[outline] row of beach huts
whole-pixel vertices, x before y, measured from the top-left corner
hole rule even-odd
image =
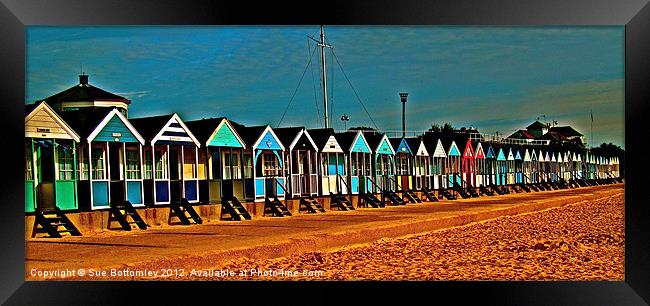
[[[416,137],[391,137],[375,130],[351,130],[338,132],[330,128],[310,129],[298,127],[245,126],[227,118],[214,118],[185,121],[177,114],[136,118],[127,116],[130,100],[88,84],[88,75],[80,75],[80,84],[36,103],[26,106],[25,129],[25,213],[36,215],[42,231],[52,231],[48,224],[62,224],[43,220],[52,213],[64,219],[66,212],[114,210],[116,221],[138,223],[137,207],[171,207],[189,221],[196,214],[192,206],[217,203],[223,205],[223,211],[234,219],[250,219],[245,207],[258,206],[267,214],[278,216],[292,215],[286,208],[287,201],[296,200],[305,212],[325,211],[322,204],[328,202],[329,209],[346,210],[361,206],[381,207],[385,205],[495,195],[516,192],[530,192],[620,182],[619,162],[616,157],[595,156],[587,150],[573,151],[545,145],[511,144],[484,140],[465,131],[447,132],[424,132]]]

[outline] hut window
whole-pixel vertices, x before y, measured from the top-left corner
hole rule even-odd
[[[145,148],[144,153],[144,179],[152,179],[152,152],[150,148]]]
[[[183,169],[183,178],[187,178],[192,179],[197,178],[196,165],[196,152],[194,147],[183,147],[184,153],[183,151],[184,156]]]
[[[33,159],[32,151],[31,142],[25,142],[25,180],[33,180],[32,157]]]
[[[244,160],[243,166],[244,178],[252,178],[253,174],[252,167],[253,169],[252,156],[251,154],[243,154],[243,162]]]
[[[198,153],[198,178],[201,179],[206,179],[206,168],[207,164],[206,160],[207,160],[206,154],[207,154],[205,150],[199,150]]]
[[[78,169],[79,173],[79,179],[82,180],[88,180],[89,178],[89,168],[88,157],[87,148],[82,146],[80,146],[77,151],[78,155],[79,163]]]
[[[126,147],[126,179],[141,179],[140,170],[140,153],[138,148],[130,147]]]
[[[154,179],[168,179],[168,153],[166,149],[168,147],[164,146],[162,147],[156,147],[154,151],[155,153],[155,170]]]
[[[72,153],[73,148],[69,145],[65,145],[59,144],[57,147],[57,154],[58,180],[74,180],[74,171],[73,166],[74,161],[73,156],[73,151]]]
[[[371,159],[370,155],[364,155],[365,158],[363,159],[365,160],[364,165],[365,163],[364,175],[368,175],[367,176],[371,175]]]
[[[241,179],[240,164],[240,154],[237,152],[232,152],[232,154],[229,152],[224,152],[224,156],[223,160],[224,166],[224,179]]]
[[[400,154],[397,158],[396,161],[397,169],[398,173],[396,174],[401,175],[407,175],[408,173],[408,164],[407,159],[404,155]]]
[[[261,155],[263,155],[263,175],[266,176],[276,176],[281,174],[281,170],[278,163],[277,157],[271,152],[265,152]]]
[[[97,180],[106,179],[105,155],[105,148],[103,144],[93,144],[92,151],[92,179]]]

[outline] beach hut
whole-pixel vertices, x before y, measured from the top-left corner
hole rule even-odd
[[[462,185],[460,171],[461,173],[461,154],[459,148],[454,140],[448,140],[447,151],[447,165],[446,169],[448,170],[447,175],[448,183],[448,187],[452,187],[456,185]],[[445,142],[443,139],[443,144]]]
[[[515,170],[515,184],[519,184],[523,183],[523,163],[522,152],[521,148],[515,148],[514,164]]]
[[[522,183],[527,184],[533,183],[532,178],[533,169],[531,152],[529,148],[525,148],[524,150],[523,163]]]
[[[100,108],[61,112],[61,116],[80,136],[81,140],[78,150],[79,172],[78,191],[80,208],[93,210],[109,208],[111,203],[127,200],[134,206],[144,206],[143,170],[142,163],[144,139],[132,124],[118,108]]]
[[[25,212],[33,212],[38,208],[48,209],[56,207],[62,210],[73,210],[78,209],[78,201],[77,186],[78,182],[77,161],[77,145],[80,141],[80,136],[45,102],[25,106],[26,107],[24,153],[25,157]]]
[[[557,181],[558,173],[558,165],[555,152],[554,154],[552,151],[550,154],[551,158],[549,166],[550,170],[550,180],[551,182],[555,182]]]
[[[496,162],[497,154],[495,154],[495,153],[493,145],[489,145],[487,150],[486,157],[486,177],[487,179],[486,186],[492,185],[496,184],[497,170],[497,160]]]
[[[351,194],[355,195],[361,193],[366,192],[366,187],[368,182],[366,178],[371,177],[372,151],[361,131],[347,131],[349,132],[336,133],[335,136],[337,140],[341,145],[348,157],[349,163],[348,176],[347,181],[344,182],[349,188]]]
[[[244,179],[252,179],[252,154],[244,155],[246,145],[227,118],[211,118],[185,122],[186,126],[198,140],[201,146],[198,152],[198,159],[199,199],[201,203],[221,203],[234,197],[238,199],[252,199],[254,194],[245,194]],[[244,164],[249,165],[244,168]]]
[[[413,149],[414,154],[413,161],[413,174],[414,182],[412,188],[416,190],[420,190],[424,187],[430,188],[428,180],[428,171],[430,162],[430,156],[428,151],[421,137],[415,137],[411,138],[406,138],[407,143],[409,147]]]
[[[283,200],[287,192],[286,181],[285,177],[288,173],[287,168],[287,158],[285,158],[285,146],[277,136],[274,131],[269,125],[259,126],[245,126],[232,121],[231,122],[236,131],[243,140],[246,146],[244,153],[244,167],[251,169],[252,175],[250,179],[244,179],[245,183],[245,194],[253,194],[253,201],[258,202],[263,202],[268,198],[277,197],[278,200]]]
[[[476,142],[476,151],[474,155],[476,171],[476,186],[478,187],[482,186],[486,186],[487,178],[487,174],[485,153],[481,142]]]
[[[539,156],[536,150],[535,149],[531,149],[531,173],[530,177],[532,183],[538,183],[541,181],[540,170],[540,161],[538,157]]]
[[[394,162],[395,151],[385,133],[368,132],[364,132],[364,136],[373,152],[373,165],[371,189],[374,193],[378,193],[380,190],[395,191],[394,177],[395,171],[395,160]]]
[[[320,177],[320,196],[328,196],[332,193],[337,193],[348,194],[347,185],[342,183],[347,177],[347,170],[348,166],[347,156],[340,145],[335,136],[334,130],[330,128],[324,129],[309,129],[308,131],[317,147],[319,154],[319,163],[320,167],[319,171]]]
[[[498,152],[496,160],[497,165],[496,170],[496,185],[507,185],[508,167],[506,153],[504,153],[504,149],[505,148],[501,147],[499,149],[498,147]]]
[[[461,186],[464,188],[469,188],[476,187],[476,171],[474,151],[470,138],[466,136],[460,136],[457,143],[463,143],[463,147],[458,149],[462,150],[461,169]]]
[[[511,146],[508,150],[506,163],[507,167],[506,184],[514,184],[515,182],[515,172],[516,174],[515,167],[515,157],[513,153],[513,149]]]
[[[429,177],[430,185],[433,189],[438,190],[442,188],[447,188],[447,181],[446,176],[447,170],[446,163],[447,156],[446,151],[439,136],[432,133],[425,133],[423,137],[424,143],[427,148],[428,152],[432,152],[431,157],[430,169],[429,170],[430,175]]]
[[[292,198],[299,198],[305,196],[309,197],[318,195],[319,185],[317,167],[318,148],[308,131],[303,127],[286,127],[284,128],[276,128],[273,130],[283,144],[288,145],[287,152],[289,162],[287,166],[290,178],[288,186],[288,192]]]
[[[405,138],[389,138],[391,144],[395,150],[395,163],[396,171],[395,176],[397,184],[397,190],[413,190],[413,175],[414,153]]]
[[[183,197],[190,203],[198,203],[200,195],[199,184],[199,179],[205,179],[205,154],[199,164],[199,151],[201,144],[177,113],[130,119],[131,123],[142,135],[147,143],[144,149],[144,176],[145,202],[152,205],[168,204],[180,201]]]

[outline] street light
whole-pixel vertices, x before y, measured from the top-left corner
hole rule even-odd
[[[347,130],[347,123],[350,119],[350,116],[349,116],[345,114],[341,116],[341,121],[345,122],[344,123],[344,127],[345,126],[344,130]]]

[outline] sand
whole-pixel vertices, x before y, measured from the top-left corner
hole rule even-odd
[[[348,247],[336,250],[303,253],[275,259],[255,260],[245,258],[231,261],[211,269],[211,273],[234,273],[227,275],[209,275],[205,270],[184,279],[207,280],[606,280],[619,281],[624,279],[624,256],[625,244],[624,221],[624,195],[620,194],[615,196],[517,216],[506,216],[478,223],[408,237],[383,239],[367,245]]]

